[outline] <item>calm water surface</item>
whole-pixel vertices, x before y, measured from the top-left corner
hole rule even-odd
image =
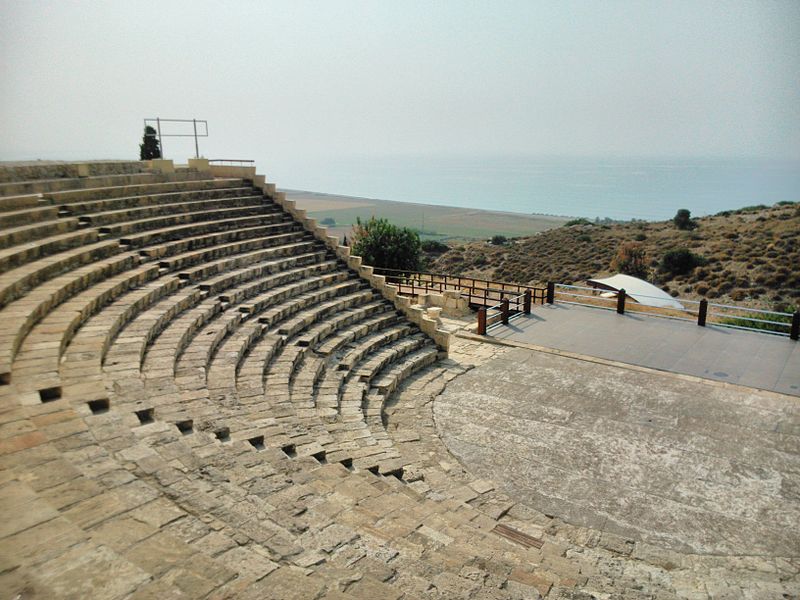
[[[518,212],[621,219],[635,218],[653,220],[671,218],[679,208],[688,208],[695,217],[756,204],[772,204],[779,201],[800,201],[800,162],[734,159],[547,159],[534,158],[437,159],[436,158],[368,158],[309,162],[302,172],[275,175],[282,187],[381,199]]]

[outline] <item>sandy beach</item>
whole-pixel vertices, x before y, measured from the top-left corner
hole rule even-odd
[[[548,215],[529,215],[516,213],[390,201],[295,190],[281,190],[301,208],[307,210],[310,216],[319,220],[334,219],[335,225],[328,225],[330,232],[339,236],[348,235],[357,218],[368,219],[372,216],[387,219],[394,224],[419,231],[423,239],[454,240],[474,240],[490,238],[495,235],[510,237],[527,236],[563,225],[567,217]]]

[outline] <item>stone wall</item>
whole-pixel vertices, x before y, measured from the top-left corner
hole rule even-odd
[[[0,163],[0,183],[28,181],[43,179],[54,179],[137,173],[145,171],[149,166],[147,162],[135,161],[110,161],[103,161],[67,162],[57,161],[21,161]]]

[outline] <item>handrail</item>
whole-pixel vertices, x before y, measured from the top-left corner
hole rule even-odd
[[[454,279],[462,279],[485,283],[490,283],[499,284],[503,286],[512,286],[521,289],[533,289],[532,286],[528,286],[519,284],[504,282],[500,282],[466,276],[445,274],[443,273],[436,273],[424,271],[408,271],[400,269],[379,268],[375,267],[373,272],[378,275],[385,273],[398,273],[420,275],[425,275],[434,277],[438,277]]]
[[[548,283],[547,289],[530,286],[457,275],[419,271],[408,271],[399,269],[375,268],[373,273],[385,276],[387,284],[396,285],[400,293],[409,293],[402,288],[410,289],[412,296],[418,290],[434,290],[459,289],[465,292],[470,304],[481,306],[479,313],[479,332],[489,325],[488,321],[497,318],[497,314],[486,316],[488,312],[499,311],[504,314],[503,304],[506,300],[509,313],[504,315],[504,323],[508,320],[512,307],[515,314],[529,310],[529,304],[522,306],[521,298],[525,298],[524,302],[554,303],[556,294],[560,297],[569,296],[575,300],[560,300],[568,304],[611,309],[623,315],[626,310],[627,293],[623,290],[606,290],[602,288],[565,284]],[[675,297],[676,302],[693,306],[669,307],[657,307],[637,304],[635,309],[627,311],[637,314],[662,317],[685,321],[696,321],[698,325],[705,326],[708,318],[717,326],[747,330],[784,336],[797,340],[800,335],[800,311],[792,313],[713,303],[705,299],[697,300]],[[773,319],[745,316],[749,313],[778,317]],[[601,292],[613,292],[617,298],[602,297]],[[639,298],[662,299],[649,295],[635,294]],[[488,300],[497,300],[498,294],[501,300],[498,304],[488,305]],[[741,322],[751,323],[765,327],[746,327]],[[710,311],[709,306],[731,312]],[[576,293],[580,291],[592,291],[593,295]],[[530,300],[525,297],[527,293],[531,294]]]
[[[695,317],[698,325],[705,326],[708,319],[712,319],[712,325],[789,337],[796,341],[800,335],[800,311],[792,313],[710,302],[706,299],[696,300],[675,297],[677,303],[695,305],[697,309],[685,307],[656,307],[636,304],[637,310],[626,309],[627,293],[623,290],[607,290],[602,288],[560,284],[553,284],[559,288],[557,295],[589,299],[593,302],[583,302],[577,300],[567,303],[606,309],[607,306],[598,306],[598,302],[617,303],[617,312],[621,314],[627,311],[638,314],[689,321],[684,315]],[[602,296],[581,294],[563,290],[590,290],[596,293],[609,292],[616,294],[616,299]],[[637,298],[659,298],[647,295],[636,294]],[[774,318],[756,318],[752,314],[763,315]],[[755,326],[748,326],[742,322],[751,323]],[[716,308],[721,310],[709,310],[709,308]]]
[[[199,152],[198,137],[208,137],[208,123],[206,120],[194,119],[166,119],[157,117],[153,118],[144,118],[145,131],[149,123],[156,123],[156,134],[149,134],[145,133],[145,137],[157,137],[160,147],[161,158],[164,158],[164,152],[163,137],[193,137],[195,142],[195,147],[196,153],[195,158],[199,158]],[[161,123],[193,123],[193,133],[189,134],[166,134],[161,132]],[[197,128],[198,122],[204,126],[204,132],[198,133]]]
[[[382,275],[388,279],[403,281],[416,282],[438,286],[451,286],[457,288],[473,288],[498,293],[520,292],[528,289],[543,292],[544,289],[526,285],[499,282],[465,276],[451,275],[394,269],[375,268],[373,272],[377,275]],[[473,285],[469,285],[469,282],[483,283],[502,287],[480,287]],[[436,281],[432,279],[424,279],[419,276],[438,277],[444,281]]]
[[[251,164],[255,163],[255,160],[251,159],[209,159],[209,163],[247,163]]]
[[[709,306],[732,309],[737,310],[745,310],[749,312],[765,314],[776,314],[782,316],[786,316],[790,317],[794,314],[789,313],[759,309],[749,308],[730,305],[721,304],[713,303],[709,303]]]

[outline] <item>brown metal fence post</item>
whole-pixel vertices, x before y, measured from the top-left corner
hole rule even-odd
[[[617,314],[624,314],[625,309],[626,293],[625,288],[619,290],[618,294],[617,303]]]
[[[478,335],[486,335],[486,307],[481,307],[478,311],[478,324],[477,331]]]
[[[503,324],[507,325],[509,322],[509,301],[507,298],[503,298],[501,302],[501,306],[502,320]]]
[[[704,327],[706,324],[707,312],[708,306],[708,302],[705,298],[700,301],[699,305],[698,318],[698,325]]]
[[[524,293],[524,299],[523,310],[524,314],[531,314],[531,290],[527,289]]]
[[[797,341],[800,336],[800,311],[795,311],[793,315],[790,334],[790,339]]]
[[[549,304],[553,304],[554,302],[555,286],[555,282],[547,282],[547,291],[546,302]]]

